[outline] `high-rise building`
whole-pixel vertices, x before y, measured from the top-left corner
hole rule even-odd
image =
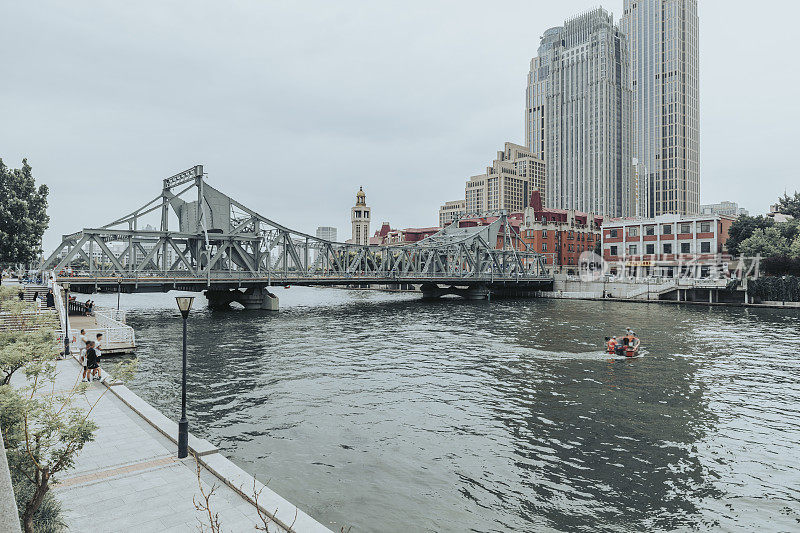
[[[356,204],[351,209],[352,236],[350,241],[354,244],[365,245],[369,245],[370,221],[370,208],[366,206],[365,195],[361,186],[356,196]]]
[[[698,7],[698,0],[624,0],[624,14],[620,25],[628,40],[631,58],[631,76],[633,91],[634,126],[633,155],[642,167],[648,196],[644,216],[657,216],[665,213],[698,214],[700,205],[699,166]]]
[[[509,212],[520,212],[526,207],[532,191],[537,188],[546,195],[545,184],[545,162],[534,156],[524,146],[506,142],[503,150],[497,152],[497,157],[483,175],[472,176],[467,182],[465,188],[465,213],[470,214],[480,214],[488,211],[505,210]]]
[[[337,238],[337,227],[317,227],[316,232],[316,237],[325,240],[332,242],[336,242]]]
[[[629,57],[626,39],[607,11],[597,8],[567,20],[563,26],[549,29],[541,39],[540,56],[531,63],[539,71],[529,78],[529,102],[533,104],[544,103],[542,127],[535,122],[541,120],[531,105],[526,136],[530,148],[536,146],[538,134],[544,137],[544,159],[546,166],[545,204],[549,208],[573,210],[614,217],[629,216],[635,212],[631,151],[632,119]]]
[[[545,160],[545,113],[546,83],[549,75],[551,54],[547,53],[555,42],[560,39],[561,27],[555,27],[547,30],[542,37],[537,56],[531,60],[526,93],[526,120],[525,141],[529,152],[539,159]]]
[[[465,200],[460,200],[444,202],[446,203],[440,207],[439,212],[439,227],[444,227],[448,225],[465,214]]]

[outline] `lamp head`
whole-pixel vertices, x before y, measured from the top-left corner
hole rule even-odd
[[[177,296],[176,301],[179,309],[184,319],[187,318],[194,298],[193,296]]]

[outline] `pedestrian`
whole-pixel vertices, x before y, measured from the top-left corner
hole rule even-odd
[[[55,300],[54,296],[53,289],[49,289],[49,290],[46,296],[46,304],[47,308],[55,308]]]
[[[52,290],[52,289],[54,285],[54,276],[51,274],[48,280],[47,284],[48,288]]]
[[[33,299],[35,306],[36,312],[38,313],[42,306],[42,301],[40,296],[39,295],[38,291],[37,290],[34,294]]]
[[[102,333],[96,333],[96,341],[92,344],[94,344],[94,349],[96,354],[96,358],[98,365],[92,373],[97,376],[97,379],[102,380],[101,375],[101,371],[99,366],[99,362],[102,355],[103,335]]]
[[[20,289],[18,293],[18,297],[20,301],[24,301],[25,295],[24,290],[22,289]]]
[[[90,382],[90,376],[89,371],[87,367],[88,360],[87,355],[87,351],[92,341],[89,341],[85,334],[85,330],[81,328],[80,343],[80,349],[79,361],[82,366],[82,371],[81,382]]]
[[[88,341],[85,355],[86,359],[87,377],[87,381],[92,381],[94,377],[89,377],[95,375],[95,371],[99,373],[99,363],[97,353],[94,347],[95,343],[92,341]]]

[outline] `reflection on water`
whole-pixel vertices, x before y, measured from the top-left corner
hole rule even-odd
[[[799,313],[749,309],[556,300],[462,301],[419,302],[414,295],[302,288],[280,291],[281,312],[210,312],[202,307],[190,317],[189,419],[192,431],[213,441],[234,461],[332,529],[353,525],[353,531],[539,530],[602,531],[690,528],[790,530],[800,528],[800,410]],[[170,295],[124,295],[139,344],[140,372],[131,387],[170,417],[179,415],[180,322]],[[604,335],[622,332],[627,325],[637,329],[648,355],[635,360],[609,360],[598,347]]]

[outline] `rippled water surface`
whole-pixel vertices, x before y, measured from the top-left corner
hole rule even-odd
[[[800,530],[800,311],[557,300],[419,301],[416,295],[306,288],[279,290],[281,312],[210,312],[201,296],[190,318],[189,429],[219,446],[229,458],[268,483],[270,487],[332,529],[352,526],[352,531],[616,531],[693,529]],[[180,394],[180,323],[172,295],[122,295],[138,340],[139,374],[131,387],[166,414],[177,420]],[[599,351],[599,340],[630,325],[637,330],[648,353],[637,360],[610,360]],[[116,296],[99,295],[98,303],[116,303]]]

